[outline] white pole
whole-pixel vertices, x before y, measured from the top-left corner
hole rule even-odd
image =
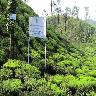
[[[47,54],[47,48],[46,41],[45,42],[45,69],[46,71],[46,67],[47,63],[46,65],[47,61],[47,56],[46,58]],[[46,21],[46,28],[47,28],[47,19]],[[46,13],[45,17],[45,19],[47,15]],[[45,36],[46,37],[46,33]],[[46,38],[44,39],[46,40]],[[45,30],[46,30],[46,29],[45,29]]]
[[[53,12],[52,7],[53,7],[52,4],[52,0],[51,1],[51,17],[52,15],[52,10]]]
[[[30,59],[30,54],[29,49],[30,51],[30,46],[29,41],[30,43],[30,36],[28,39],[28,65],[30,61],[29,57]]]

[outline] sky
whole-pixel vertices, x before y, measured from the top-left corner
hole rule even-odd
[[[89,7],[89,15],[90,19],[92,19],[96,20],[96,0],[61,0],[60,3],[60,5],[62,9],[62,11],[66,8],[64,7],[68,7],[73,8],[74,5],[78,6],[80,11],[79,12],[79,17],[80,19],[84,19],[85,14],[85,10],[84,7]],[[51,8],[50,7],[51,0],[28,0],[27,4],[32,7],[33,10],[38,14],[40,15],[38,16],[42,16],[42,13],[44,15],[43,9],[44,10],[45,8],[46,12],[46,14],[47,12],[49,16],[51,12],[50,11]],[[56,0],[52,0],[56,2],[58,1]]]

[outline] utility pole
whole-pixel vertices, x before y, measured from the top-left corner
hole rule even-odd
[[[85,9],[85,20],[88,20],[89,18],[89,7],[88,6],[84,7]]]
[[[26,3],[30,0],[22,0]]]
[[[52,15],[52,10],[53,12],[52,7],[53,7],[52,4],[52,0],[51,1],[51,17]]]
[[[59,26],[59,20],[60,22],[59,17],[59,8],[57,8],[57,12],[58,14],[57,18],[58,24]]]
[[[14,39],[15,25],[14,27],[15,23],[16,17],[16,0],[12,0],[11,4],[10,5],[10,24],[9,28],[10,34],[10,58],[13,59],[15,58],[14,49],[15,47],[14,44],[15,46]]]
[[[59,26],[60,19],[59,14],[61,11],[60,5],[59,5],[61,0],[57,0],[58,6],[57,10],[58,8],[57,12],[58,10],[58,24]]]
[[[65,27],[65,31],[66,33],[67,25],[66,22],[67,24],[67,20],[68,18],[67,13],[64,14],[64,15]]]

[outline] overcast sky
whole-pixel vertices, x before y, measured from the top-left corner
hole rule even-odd
[[[84,19],[84,11],[85,13],[84,8],[85,7],[87,6],[90,7],[89,12],[90,18],[93,19],[95,18],[96,21],[96,0],[61,0],[60,5],[62,6],[62,10],[67,6],[71,8],[75,5],[76,5],[80,8],[79,17],[80,18]],[[51,0],[28,0],[28,5],[32,7],[37,14],[39,14],[39,16],[42,16],[43,10],[45,9],[49,15],[50,13],[50,4]],[[56,2],[58,1],[56,0],[52,0]]]

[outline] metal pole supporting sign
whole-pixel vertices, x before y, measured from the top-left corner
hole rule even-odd
[[[14,49],[15,51],[14,47],[15,49],[14,36],[15,28],[14,24],[15,26],[16,16],[16,2],[17,4],[16,0],[10,0],[12,1],[10,5],[10,13],[9,17],[10,21],[10,28],[9,26],[10,30],[9,28],[10,32],[10,58],[13,59],[15,58]]]
[[[30,43],[29,45],[30,40],[30,36],[28,39],[28,65],[30,62],[30,58],[29,60],[30,56],[30,51],[29,53],[30,49]]]

